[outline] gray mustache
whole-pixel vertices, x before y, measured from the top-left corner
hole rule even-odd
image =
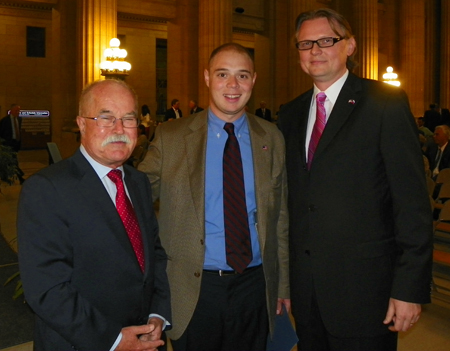
[[[108,137],[103,141],[102,146],[102,147],[105,146],[110,143],[117,142],[123,142],[130,145],[131,141],[127,135],[123,134],[121,135],[112,135]]]

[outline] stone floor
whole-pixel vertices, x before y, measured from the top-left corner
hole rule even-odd
[[[398,351],[446,351],[450,350],[450,309],[435,302],[424,307],[420,322],[415,325],[411,330],[405,333],[400,333]],[[12,247],[16,249],[16,245],[14,239],[16,235],[16,231],[15,227],[16,217],[17,202],[20,192],[20,186],[18,181],[15,185],[9,186],[1,185],[0,204],[0,220],[1,230],[6,239],[11,243]],[[20,151],[18,155],[20,166],[25,173],[25,179],[43,167],[48,166],[48,155],[46,150],[33,150],[29,151]],[[1,350],[0,351],[32,351],[32,342]]]

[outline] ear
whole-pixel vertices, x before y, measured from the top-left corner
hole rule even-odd
[[[208,88],[209,88],[209,72],[206,68],[204,71],[204,76],[205,82]]]
[[[356,48],[356,42],[354,38],[355,37],[352,37],[348,39],[347,46],[347,56],[350,56],[355,52]]]
[[[78,126],[80,130],[81,135],[83,135],[85,131],[86,123],[86,122],[85,118],[78,116],[77,117],[76,121]]]
[[[252,82],[253,80],[253,85],[254,85],[256,80],[257,74],[258,73],[254,72]]]

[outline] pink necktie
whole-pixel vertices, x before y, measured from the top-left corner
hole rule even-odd
[[[123,223],[133,248],[142,271],[144,271],[144,254],[142,237],[137,218],[130,200],[126,194],[122,178],[122,174],[121,170],[115,169],[110,171],[107,175],[115,184],[117,189],[116,200],[116,208]]]
[[[223,189],[224,211],[225,240],[227,264],[239,273],[241,273],[245,270],[252,260],[252,252],[248,216],[246,204],[245,189],[242,160],[239,144],[234,132],[234,125],[231,123],[225,123],[224,129],[228,134],[228,138],[225,145],[223,159]]]
[[[310,169],[316,149],[324,129],[326,124],[326,112],[324,104],[326,97],[325,92],[321,92],[316,95],[316,118],[311,137],[308,149],[308,170]]]

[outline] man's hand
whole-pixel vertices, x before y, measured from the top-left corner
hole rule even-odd
[[[140,340],[147,341],[156,341],[161,339],[163,323],[163,320],[157,317],[153,317],[148,320],[148,324],[147,325],[151,327],[151,331],[148,333],[144,334],[140,336]]]
[[[285,306],[287,313],[289,313],[291,309],[291,301],[290,299],[286,299],[278,298],[277,303],[277,307],[276,314],[279,315],[283,313],[282,306],[283,305]]]
[[[136,351],[141,350],[156,351],[158,347],[164,345],[164,341],[159,338],[155,337],[149,340],[143,340],[141,339],[143,335],[147,335],[153,333],[155,330],[155,324],[146,324],[148,325],[126,327],[121,330],[122,338],[119,344],[114,351]],[[160,338],[161,333],[159,333]]]
[[[409,329],[419,320],[421,312],[421,305],[419,304],[411,303],[390,298],[387,313],[385,319],[383,322],[386,325],[392,322],[395,324],[388,327],[391,331],[395,332],[402,331],[406,331]]]

